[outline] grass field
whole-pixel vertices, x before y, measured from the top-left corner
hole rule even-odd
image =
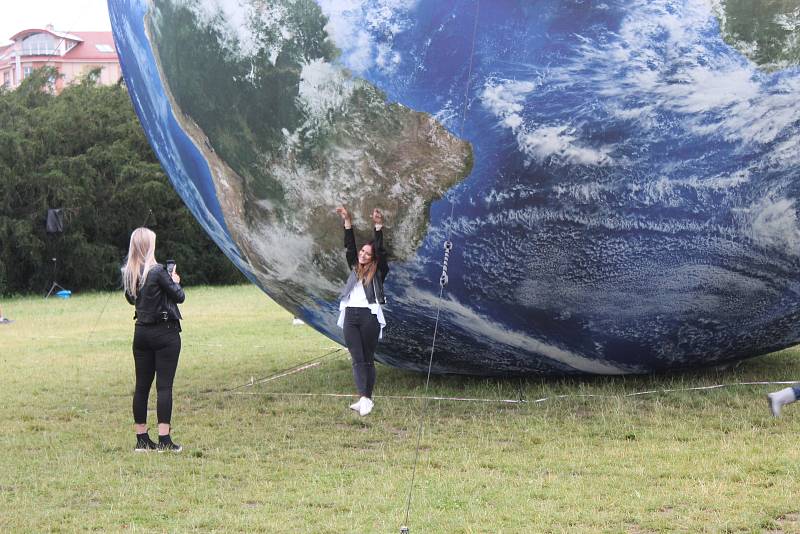
[[[227,390],[330,352],[336,345],[305,326],[292,326],[290,316],[253,287],[187,288],[182,354],[175,386],[174,438],[186,447],[182,454],[135,454],[130,411],[133,378],[131,309],[119,294],[78,295],[67,300],[32,298],[4,300],[3,309],[16,322],[0,327],[0,532],[263,532],[398,533],[404,514],[414,455],[421,401],[380,397],[423,394],[424,376],[379,366],[376,410],[365,419],[348,410],[349,398],[286,395],[293,393],[352,393],[352,380],[346,352],[338,352],[307,371],[232,392]],[[410,533],[613,532],[800,532],[800,404],[788,407],[782,419],[770,418],[763,397],[771,386],[741,386],[698,392],[677,392],[625,397],[629,392],[759,380],[800,379],[797,349],[746,361],[732,370],[650,377],[571,379],[488,380],[457,377],[435,377],[429,393],[444,396],[525,399],[569,395],[539,403],[510,404],[430,401],[409,520]]]

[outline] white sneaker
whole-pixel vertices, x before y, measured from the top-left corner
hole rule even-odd
[[[350,409],[351,409],[358,412],[359,411],[363,401],[364,397],[362,397],[355,403],[350,405]]]
[[[793,388],[789,387],[767,395],[769,405],[771,412],[774,417],[779,417],[783,406],[795,402],[796,399]]]
[[[362,396],[361,401],[361,405],[359,409],[359,413],[361,416],[365,416],[369,414],[372,410],[374,406],[374,402],[370,399]]]

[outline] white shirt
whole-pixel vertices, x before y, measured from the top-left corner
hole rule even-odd
[[[348,296],[344,299],[346,303],[346,307],[352,307],[369,308],[370,306],[366,296],[364,287],[362,283],[356,283]]]
[[[382,330],[387,325],[380,305],[377,301],[373,304],[368,303],[363,284],[359,282],[354,285],[349,295],[340,301],[340,314],[336,325],[343,329],[346,307],[352,307],[369,308],[376,317],[380,326],[379,339],[382,339]]]

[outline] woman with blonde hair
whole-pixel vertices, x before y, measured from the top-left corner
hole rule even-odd
[[[374,353],[386,322],[380,305],[385,303],[383,283],[389,271],[387,257],[383,242],[383,216],[380,210],[374,209],[372,215],[374,226],[374,239],[357,249],[350,214],[344,206],[335,209],[342,219],[344,226],[344,241],[348,265],[351,269],[348,279],[340,295],[340,314],[338,325],[343,328],[344,339],[351,356],[354,379],[360,400],[349,407],[363,416],[369,414],[373,408],[372,392],[376,381],[376,372],[374,364]]]
[[[125,296],[129,303],[135,306],[135,328],[133,342],[133,353],[135,365],[136,383],[133,399],[133,412],[137,441],[135,451],[144,452],[151,450],[180,452],[183,448],[171,440],[172,388],[181,348],[180,327],[181,314],[176,305],[185,301],[185,296],[180,284],[180,277],[175,270],[173,262],[168,262],[166,267],[157,263],[155,257],[156,234],[147,228],[137,228],[131,235],[128,256],[122,273]],[[160,440],[157,444],[150,439],[146,423],[149,392],[154,378],[156,378],[158,432]]]

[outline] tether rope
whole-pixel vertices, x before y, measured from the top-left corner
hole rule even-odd
[[[795,380],[739,382],[680,388],[670,388],[646,390],[622,394],[566,394],[552,395],[530,400],[519,398],[515,399],[493,398],[433,396],[395,395],[376,395],[375,398],[400,400],[412,400],[483,403],[514,404],[539,404],[549,401],[561,399],[598,398],[630,398],[640,396],[680,392],[699,391],[707,391],[724,388],[744,386],[779,385],[791,385],[799,383],[800,379]],[[358,395],[347,393],[280,392],[243,392],[235,391],[236,388],[224,392],[239,395],[265,395],[291,397],[304,397],[351,398]],[[295,373],[312,366],[306,366],[302,369],[298,368]],[[273,379],[279,378],[293,373],[286,373],[285,375],[277,376]]]
[[[303,371],[321,364],[323,360],[337,353],[341,352],[344,349],[340,347],[332,350],[322,355],[288,368],[276,371],[264,377],[257,379],[253,378],[248,382],[232,388],[223,391],[228,392],[234,392],[242,388],[251,387],[257,384],[264,383],[271,381]]]
[[[440,317],[441,305],[444,289],[448,282],[448,267],[449,255],[452,248],[452,233],[455,204],[451,199],[451,209],[447,227],[448,235],[444,245],[445,250],[442,271],[439,282],[440,286],[439,296],[437,300],[436,316],[424,391],[423,402],[420,412],[412,474],[407,497],[404,520],[400,529],[401,534],[409,534],[408,522],[413,491],[415,482],[417,466],[419,457],[420,445],[428,403],[427,394],[429,387],[436,341]],[[460,129],[460,136],[463,140],[464,131],[469,101],[469,96],[472,74],[480,8],[480,0],[476,0],[476,5],[468,70],[465,85],[464,98]]]

